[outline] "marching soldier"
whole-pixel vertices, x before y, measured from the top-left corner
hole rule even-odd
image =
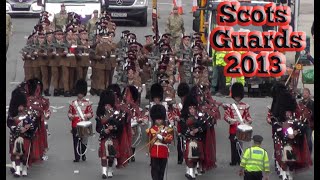
[[[150,110],[150,115],[151,119],[153,122],[153,126],[150,128],[146,130],[147,134],[151,140],[149,143],[152,145],[150,145],[151,169],[151,175],[153,180],[163,180],[165,171],[166,168],[169,155],[169,151],[168,144],[172,143],[173,137],[173,130],[170,126],[166,126],[165,122],[166,118],[166,110],[164,106],[162,105],[154,105]]]
[[[11,16],[8,14],[6,14],[6,53],[7,53],[9,46],[10,37],[12,34],[12,23]]]
[[[68,22],[68,15],[66,10],[65,9],[65,5],[63,4],[61,4],[61,8],[60,12],[54,15],[53,23],[55,30],[64,30],[64,29]]]
[[[24,66],[23,64],[24,69],[24,73],[25,77],[24,80],[27,81],[33,78],[34,77],[33,72],[33,53],[36,49],[34,47],[33,48],[31,43],[33,40],[33,36],[36,34],[29,35],[27,45],[23,48],[21,54],[22,52],[22,59],[24,62]]]
[[[243,123],[249,124],[253,123],[252,122],[251,116],[249,110],[250,106],[247,104],[242,102],[241,100],[243,99],[244,95],[244,89],[242,84],[240,83],[234,83],[231,88],[232,98],[233,98],[235,102],[234,103],[227,106],[225,112],[224,116],[224,120],[229,124],[230,124],[229,132],[230,136],[229,137],[231,145],[231,159],[230,166],[235,166],[240,164],[240,160],[241,154],[240,149],[242,149],[242,142],[238,141],[237,137],[236,136],[237,127],[240,123],[239,121],[243,120]]]
[[[44,91],[45,96],[51,96],[51,94],[49,92],[50,83],[49,80],[49,65],[48,48],[47,43],[46,41],[44,32],[40,32],[42,33],[38,33],[38,41],[39,43],[37,47],[38,51],[38,63],[40,67],[41,74]]]
[[[78,33],[80,33],[80,39],[78,40],[77,51],[77,56],[76,54],[77,62],[77,70],[76,68],[77,75],[77,79],[86,79],[88,70],[88,68],[90,65],[89,57],[89,53],[90,43],[88,39],[88,34],[86,30],[82,30]]]
[[[98,94],[100,94],[109,84],[110,77],[112,66],[110,58],[113,53],[113,46],[111,46],[109,38],[110,38],[110,35],[108,34],[103,34],[102,36],[101,43],[96,46],[95,53],[96,54],[95,57],[97,59],[96,66],[98,86]]]
[[[96,47],[100,42],[101,38],[100,34],[96,34],[94,38],[94,42],[93,43],[90,47],[90,49],[89,58],[91,62],[92,74],[90,78],[91,80],[91,86],[90,93],[91,95],[95,95],[98,94],[98,82],[97,71],[96,66],[97,60],[95,56],[95,51]]]
[[[54,52],[53,51],[54,56],[55,57],[50,60],[51,70],[51,76],[52,82],[54,89],[54,96],[57,96],[64,95],[64,87],[62,65],[65,63],[66,59],[67,50],[66,49],[67,47],[64,41],[64,34],[62,30],[57,30],[55,31]]]
[[[180,77],[180,82],[190,82],[190,77],[189,78],[186,77],[187,75],[190,76],[189,72],[190,72],[190,64],[192,56],[192,52],[191,45],[190,36],[185,35],[184,37],[183,35],[182,43],[179,49],[178,56],[178,69]],[[187,80],[188,79],[189,79],[189,81]]]
[[[71,91],[74,90],[74,81],[75,69],[77,66],[77,64],[75,56],[75,47],[73,47],[75,44],[75,42],[73,38],[73,29],[68,29],[66,32],[66,38],[64,44],[66,53],[65,58],[63,58],[60,62],[61,67],[62,65],[62,76],[63,80],[64,96],[66,97],[70,97],[71,95]]]
[[[181,44],[181,34],[183,34],[185,33],[184,24],[183,18],[179,15],[178,11],[178,7],[175,6],[173,9],[173,14],[169,16],[168,20],[167,21],[167,25],[166,32],[171,34],[172,37],[171,42],[171,48],[172,46],[175,50],[179,49],[179,47]]]
[[[83,161],[86,161],[86,155],[84,154],[86,151],[87,145],[87,141],[88,141],[87,137],[80,137],[80,132],[77,131],[77,124],[82,121],[89,121],[93,116],[92,103],[88,100],[83,98],[87,95],[87,83],[86,81],[82,79],[77,81],[76,86],[77,99],[70,102],[68,114],[68,117],[71,122],[72,131],[71,131],[73,136],[74,156],[75,158],[73,162],[79,162],[79,161],[81,157]]]
[[[88,31],[89,36],[89,40],[92,41],[94,38],[97,26],[96,27],[96,23],[97,23],[99,19],[98,14],[98,10],[94,10],[93,13],[93,17],[89,20],[87,24],[87,28],[86,28]]]
[[[108,43],[110,46],[110,60],[109,58],[110,64],[110,68],[109,72],[106,72],[109,74],[109,78],[107,86],[112,83],[113,78],[115,69],[117,65],[117,55],[116,57],[117,44],[113,42],[113,40],[115,36],[115,35],[114,31],[109,31],[108,35],[109,39],[108,37]]]

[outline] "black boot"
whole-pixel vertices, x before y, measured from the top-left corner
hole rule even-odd
[[[54,88],[54,92],[53,96],[58,97],[56,96],[60,96],[60,94],[59,90],[55,89]]]
[[[83,155],[82,158],[83,161],[86,161],[86,155]]]
[[[135,162],[135,158],[134,155],[131,159],[131,162]],[[135,152],[135,148],[132,148],[132,154],[136,153]]]
[[[45,89],[47,90],[44,90],[44,95],[47,96],[51,96],[50,92],[49,94],[49,89]]]
[[[64,89],[60,89],[58,90],[59,92],[60,97],[62,95],[64,95]]]
[[[64,92],[64,97],[71,97],[70,93],[71,92],[68,91]]]

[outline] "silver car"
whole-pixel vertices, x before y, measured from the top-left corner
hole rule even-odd
[[[6,13],[7,13],[11,15],[24,15],[39,16],[40,13],[43,9],[43,7],[37,5],[37,0],[6,0]]]

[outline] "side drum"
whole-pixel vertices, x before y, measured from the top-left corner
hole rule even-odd
[[[93,131],[92,124],[90,121],[82,121],[78,123],[77,124],[77,128],[78,136],[81,138],[88,137],[93,135]]]
[[[237,129],[236,136],[238,140],[246,142],[250,142],[252,138],[252,136],[253,128],[251,126],[244,124],[240,124],[242,125],[238,125]]]

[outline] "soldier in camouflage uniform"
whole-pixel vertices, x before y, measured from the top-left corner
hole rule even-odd
[[[169,16],[167,23],[167,25],[166,32],[171,34],[172,37],[171,42],[172,43],[171,46],[172,47],[175,49],[178,49],[181,43],[181,35],[185,33],[184,24],[183,18],[179,15],[177,6],[176,8],[175,6],[173,9],[173,14]]]
[[[185,35],[184,37],[183,35],[182,43],[178,52],[177,51],[178,65],[178,69],[180,77],[180,82],[187,82],[187,77],[186,78],[187,74],[189,78],[188,79],[190,79],[191,75],[190,71],[191,67],[191,62],[192,52],[191,45],[190,36]]]
[[[68,22],[68,15],[65,9],[65,5],[63,3],[61,6],[61,11],[58,13],[54,15],[53,23],[55,30],[59,30],[57,29],[63,30],[64,26],[66,26]]]
[[[9,40],[10,40],[9,36],[10,37],[12,33],[12,25],[11,16],[8,14],[6,14],[6,53],[7,53],[9,45]]]
[[[96,30],[96,24],[98,21],[99,20],[98,15],[98,10],[94,10],[93,12],[93,16],[92,19],[89,20],[87,24],[87,28],[89,35],[89,39],[91,42],[94,38]]]

